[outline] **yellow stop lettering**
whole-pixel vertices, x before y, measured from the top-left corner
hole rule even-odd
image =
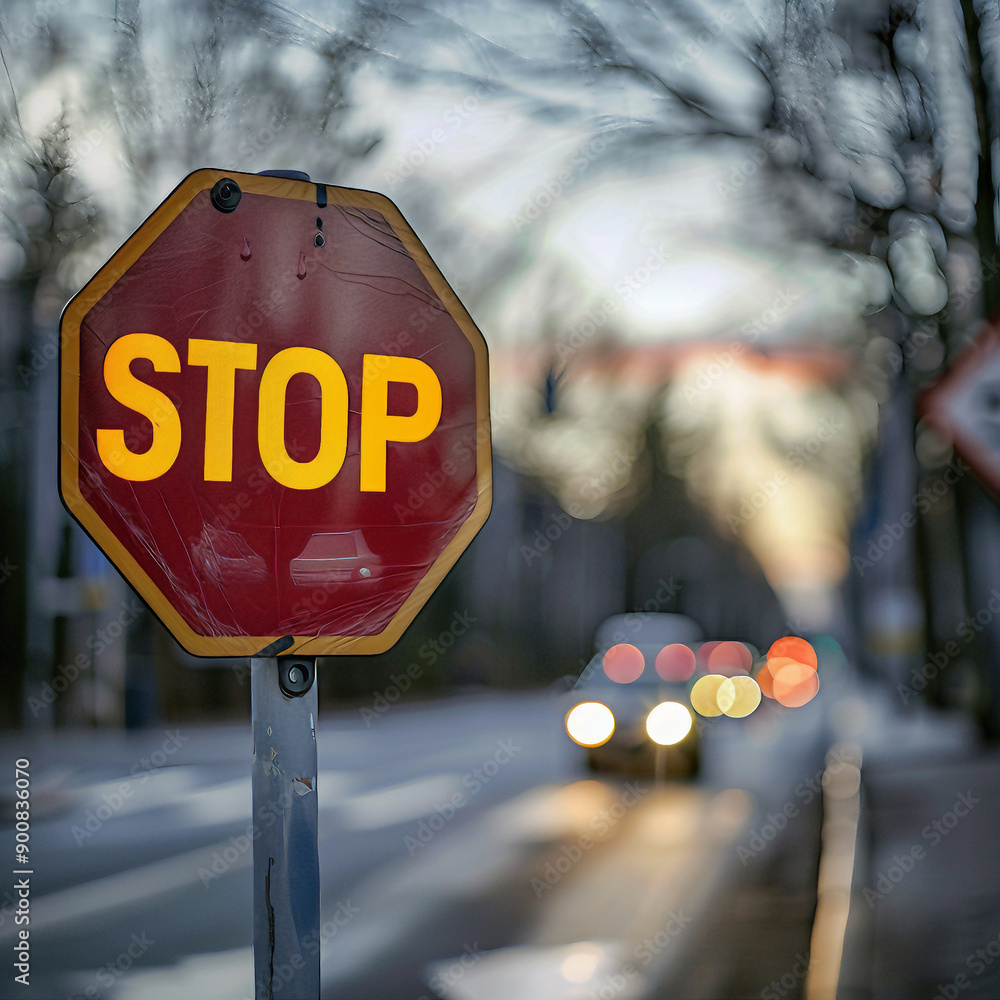
[[[188,345],[188,365],[207,366],[204,475],[205,481],[232,481],[232,474],[235,384],[235,370],[257,370],[257,345],[248,343],[191,339]]]
[[[349,398],[346,376],[334,358],[319,349],[291,346],[274,354],[262,371],[258,389],[258,447],[263,466],[275,481],[289,489],[312,490],[325,486],[339,473],[345,460],[348,440]],[[150,420],[154,431],[148,451],[135,453],[126,446],[124,429],[97,429],[96,442],[99,456],[111,473],[128,481],[148,481],[166,474],[176,461],[181,445],[181,421],[177,408],[167,395],[132,375],[131,363],[141,358],[151,362],[154,372],[181,372],[179,352],[165,338],[149,333],[130,333],[113,342],[104,360],[104,380],[112,398]],[[361,386],[360,489],[366,492],[385,492],[388,443],[417,443],[427,438],[439,424],[442,411],[442,393],[439,378],[428,364],[416,358],[365,354]],[[236,372],[257,370],[258,344],[200,339],[188,340],[187,365],[206,368],[204,475],[205,482],[230,482],[233,476]],[[321,437],[316,454],[306,462],[293,458],[286,446],[287,391],[290,380],[303,373],[317,381]],[[408,383],[416,388],[417,408],[407,416],[388,414],[389,383]]]
[[[266,365],[260,380],[258,437],[260,456],[265,468],[276,481],[289,488],[308,490],[325,486],[340,471],[346,454],[347,441],[348,389],[343,371],[331,356],[317,349],[294,346],[278,352]],[[303,462],[292,459],[285,446],[285,422],[287,385],[294,375],[306,372],[315,378],[320,387],[320,444],[314,459]]]
[[[425,440],[439,424],[442,408],[442,396],[440,383],[434,371],[424,362],[416,358],[365,354],[363,361],[360,457],[360,490],[367,492],[384,492],[386,488],[387,445],[389,441],[411,443]],[[390,382],[414,384],[417,391],[417,406],[413,414],[406,416],[388,415],[388,387]]]
[[[164,393],[136,378],[131,371],[132,362],[141,358],[150,360],[156,372],[180,372],[180,360],[174,347],[164,338],[148,333],[132,333],[119,338],[109,348],[104,360],[104,379],[109,392],[116,401],[147,418],[153,426],[152,441],[147,451],[138,454],[126,447],[124,429],[98,429],[95,434],[98,453],[108,470],[118,477],[132,481],[147,481],[158,478],[167,472],[176,460],[181,445],[181,424],[177,408]]]

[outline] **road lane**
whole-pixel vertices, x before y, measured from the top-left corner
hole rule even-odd
[[[780,798],[789,781],[822,760],[822,716],[766,711],[744,722],[706,727],[703,782],[654,787],[646,781],[594,780],[583,771],[583,755],[561,733],[562,703],[553,695],[494,694],[391,708],[366,726],[358,712],[325,716],[318,727],[323,997],[336,998],[556,996],[554,980],[573,990],[611,988],[619,999],[698,973],[701,961],[733,962],[736,953],[707,955],[700,943],[713,921],[724,936],[730,900],[748,876],[734,860],[766,804]],[[166,739],[162,731],[105,744],[61,734],[32,750],[37,775],[73,767],[62,783],[63,796],[33,828],[33,848],[46,888],[33,898],[33,985],[18,996],[164,997],[249,998],[252,984],[249,739],[242,727],[192,728],[170,759],[78,846],[71,832],[149,749]],[[815,865],[815,847],[803,822],[792,845],[796,865]],[[770,843],[759,869],[784,857],[784,847]],[[10,938],[11,921],[0,924],[0,947]],[[625,963],[637,971],[619,983]],[[523,992],[504,994],[518,980]],[[779,947],[773,963],[788,959]]]

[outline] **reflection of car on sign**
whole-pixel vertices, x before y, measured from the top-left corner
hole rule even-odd
[[[205,525],[191,550],[193,559],[207,577],[217,583],[222,582],[237,572],[245,580],[259,581],[268,579],[268,572],[263,558],[252,550],[240,534],[212,525]]]
[[[381,574],[381,558],[370,551],[361,528],[346,532],[313,534],[300,554],[290,564],[291,577],[296,585],[305,586],[312,584],[337,583],[376,577]]]
[[[702,638],[698,625],[683,615],[665,613],[612,616],[599,627],[595,641],[596,653],[569,694],[565,729],[573,740],[586,748],[590,769],[637,774],[655,773],[659,755],[661,775],[677,777],[696,775],[699,767],[699,737],[688,703],[684,664],[665,666],[664,649],[685,648],[690,654],[689,678],[695,663],[690,647]],[[658,655],[661,669],[657,670]]]

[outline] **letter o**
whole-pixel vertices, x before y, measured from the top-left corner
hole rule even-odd
[[[346,455],[347,440],[348,392],[346,379],[341,368],[331,356],[317,349],[305,347],[292,347],[280,351],[271,358],[261,376],[259,394],[258,442],[262,463],[274,480],[286,487],[303,490],[317,489],[329,483],[341,469]],[[292,377],[304,372],[316,379],[320,387],[320,445],[313,459],[301,462],[291,458],[285,446],[285,419],[287,386]]]

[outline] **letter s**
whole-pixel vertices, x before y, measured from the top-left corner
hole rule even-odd
[[[147,418],[153,426],[152,442],[146,452],[134,453],[126,446],[124,429],[96,429],[97,450],[105,466],[116,476],[131,481],[147,481],[158,478],[169,470],[179,454],[181,439],[181,425],[178,411],[170,399],[162,392],[136,378],[131,371],[131,363],[141,358],[152,362],[155,372],[180,372],[180,360],[175,348],[164,338],[149,333],[131,333],[118,338],[108,349],[104,363],[104,381],[110,395],[119,403]]]

